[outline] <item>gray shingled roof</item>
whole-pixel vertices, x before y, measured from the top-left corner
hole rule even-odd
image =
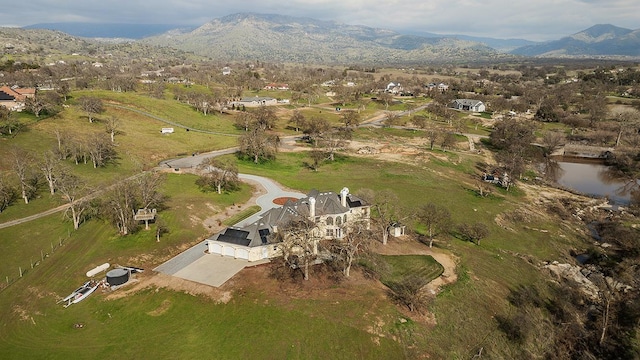
[[[457,99],[453,101],[456,103],[465,106],[475,107],[478,103],[481,103],[481,101],[472,99]]]
[[[316,190],[312,190],[307,197],[293,201],[289,200],[281,207],[270,209],[258,220],[251,224],[241,228],[230,227],[215,235],[210,239],[245,246],[252,247],[264,245],[268,243],[268,235],[273,232],[274,227],[280,227],[284,226],[294,219],[309,216],[310,212],[309,198],[312,197],[316,199],[316,216],[321,216],[346,213],[352,208],[364,206],[366,204],[362,199],[350,194],[347,197],[347,207],[343,207],[340,200],[340,195],[334,192],[320,192]]]

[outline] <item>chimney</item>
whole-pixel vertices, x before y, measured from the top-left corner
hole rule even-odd
[[[309,210],[310,216],[311,218],[315,218],[316,210],[315,206],[316,202],[316,200],[314,197],[310,197],[309,200]]]
[[[349,193],[349,189],[346,187],[344,187],[340,192],[341,204],[343,207],[347,207],[347,196]]]

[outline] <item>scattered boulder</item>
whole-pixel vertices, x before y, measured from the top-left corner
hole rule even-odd
[[[380,152],[380,150],[369,146],[365,146],[365,147],[360,148],[357,150],[357,154],[370,155],[375,154],[379,154]]]
[[[544,265],[544,268],[550,271],[554,275],[560,278],[569,280],[575,282],[580,288],[582,292],[596,302],[599,297],[599,288],[583,273],[583,269],[588,275],[591,275],[591,271],[582,268],[578,266],[573,266],[570,264],[564,264],[554,261],[553,263]]]

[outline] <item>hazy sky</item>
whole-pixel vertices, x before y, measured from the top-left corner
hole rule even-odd
[[[240,12],[266,13],[309,17],[322,20],[333,20],[343,23],[389,29],[405,33],[426,32],[445,34],[461,34],[502,38],[524,38],[532,40],[551,40],[575,33],[596,24],[608,23],[632,29],[640,29],[640,1],[636,0],[383,0],[379,1],[363,0],[239,0],[235,1],[201,0],[41,0],[23,0],[13,2],[0,12],[0,26],[22,26],[39,23],[64,22],[82,22],[175,24],[198,26],[219,17]]]

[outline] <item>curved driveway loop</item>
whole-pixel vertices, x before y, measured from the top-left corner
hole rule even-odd
[[[204,240],[155,268],[154,271],[160,272],[192,281],[218,287],[247,266],[253,266],[268,262],[268,260],[251,263],[245,260],[237,259],[215,255],[205,255],[206,244]],[[239,174],[239,179],[255,182],[265,189],[266,193],[258,198],[256,202],[261,208],[260,212],[234,225],[237,226],[244,226],[256,221],[269,209],[277,207],[273,200],[280,197],[286,197],[303,198],[305,194],[283,190],[277,183],[270,179],[260,176],[245,174]],[[180,165],[188,165],[189,162],[181,162]],[[176,166],[175,162],[170,166]]]
[[[239,174],[240,179],[253,181],[258,183],[266,190],[266,194],[259,197],[255,202],[261,207],[261,211],[246,219],[234,225],[240,227],[248,225],[258,220],[266,211],[279,206],[274,203],[275,198],[286,197],[301,198],[307,195],[297,192],[285,191],[276,183],[272,180],[264,177],[247,174]]]

